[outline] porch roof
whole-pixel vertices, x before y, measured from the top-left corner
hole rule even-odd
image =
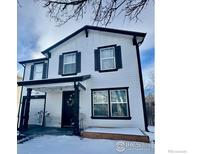
[[[63,83],[68,82],[73,82],[84,81],[92,77],[90,76],[92,75],[84,75],[82,76],[71,77],[61,78],[46,79],[38,80],[22,81],[17,82],[18,86],[34,85],[47,84]]]

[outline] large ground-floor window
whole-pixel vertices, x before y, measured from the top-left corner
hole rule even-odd
[[[128,88],[129,87],[124,87],[126,88],[116,88],[98,89],[93,89],[91,90],[92,96],[92,118],[95,119],[130,119],[129,103]]]

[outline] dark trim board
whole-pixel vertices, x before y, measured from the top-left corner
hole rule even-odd
[[[129,120],[133,119],[129,116],[130,117],[97,117],[91,116],[91,119],[101,119],[106,120],[104,119],[109,120]]]
[[[144,90],[143,79],[142,72],[141,63],[140,56],[139,47],[136,41],[135,45],[136,43],[135,47],[136,45],[136,50],[137,60],[139,73],[140,85],[141,92],[142,102],[143,112],[144,116],[145,130],[148,131],[148,127],[147,129],[148,125],[147,114],[146,110],[145,97]]]
[[[76,49],[75,51],[71,51],[62,53],[62,55],[70,54],[73,53],[77,53],[78,51]]]
[[[60,41],[50,47],[43,51],[42,50],[42,54],[44,54],[48,52],[61,44],[73,37],[81,32],[85,30],[85,34],[87,38],[88,37],[88,33],[86,31],[90,30],[88,29],[93,30],[95,30],[105,32],[117,33],[118,34],[131,35],[135,36],[144,37],[146,36],[146,33],[137,32],[131,31],[122,30],[118,29],[106,28],[93,26],[85,25],[85,26],[78,30],[73,33]]]
[[[40,59],[35,59],[22,61],[19,61],[20,64],[31,63],[36,62],[40,62],[40,61],[44,62],[44,61],[49,59],[47,58],[38,58]]]
[[[42,84],[46,84],[59,83],[70,82],[83,81],[88,79],[91,78],[91,75],[85,75],[83,76],[71,77],[63,78],[47,79],[37,80],[25,81],[17,82],[18,86],[34,85]]]
[[[114,45],[101,46],[97,48],[100,49],[112,47],[116,47],[118,45],[116,44],[112,44]]]
[[[114,120],[131,120],[130,112],[129,97],[129,87],[113,87],[111,88],[103,88],[91,89],[91,118],[94,119],[99,119]],[[126,117],[111,117],[110,105],[111,103],[110,104],[110,99],[108,99],[109,110],[109,114],[108,117],[102,117],[94,116],[93,113],[93,91],[99,91],[108,90],[108,98],[110,98],[110,90],[114,90],[118,89],[116,90],[120,89],[118,90],[122,89],[126,89],[127,91],[127,96],[128,112],[128,116]]]
[[[20,113],[22,102],[23,89],[23,85],[21,88],[20,100],[18,100],[19,102],[18,112],[18,116],[17,119],[18,117],[17,124],[17,130],[19,127],[19,122],[20,118],[19,120],[20,114]],[[23,78],[22,81],[24,81],[25,76],[25,72],[26,66],[22,64],[22,65],[24,68],[23,74]]]
[[[43,119],[42,126],[45,127],[45,119],[46,105],[46,99],[47,93],[45,93],[44,97],[45,95],[44,106],[43,115]]]
[[[32,95],[31,94],[30,99],[45,99],[46,97],[46,95]],[[27,96],[23,96],[23,98],[27,98]]]

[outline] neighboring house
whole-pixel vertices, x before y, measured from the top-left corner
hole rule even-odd
[[[23,65],[25,70],[24,81],[18,82],[18,86],[23,86],[23,92],[21,100],[21,105],[18,126],[19,129],[27,129],[29,124],[38,124],[47,127],[74,127],[74,134],[79,135],[80,129],[90,127],[135,127],[146,131],[147,124],[145,114],[145,106],[143,86],[141,69],[139,51],[139,47],[144,40],[146,34],[144,33],[105,28],[90,26],[85,26],[42,52],[45,58],[36,59],[18,62]]]

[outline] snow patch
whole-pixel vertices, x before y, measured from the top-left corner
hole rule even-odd
[[[80,154],[84,153],[89,154],[119,154],[121,153],[117,151],[117,145],[122,142],[125,143],[125,141],[108,140],[102,139],[81,139],[80,137],[74,136],[55,136],[46,135],[38,137],[37,137],[22,144],[18,144],[18,154],[70,154],[68,153],[75,154]],[[133,145],[133,143],[140,145],[140,148],[125,148],[123,152],[123,154],[154,154],[154,148],[153,144],[148,143],[132,142],[126,142],[126,144],[131,143],[130,145]]]

